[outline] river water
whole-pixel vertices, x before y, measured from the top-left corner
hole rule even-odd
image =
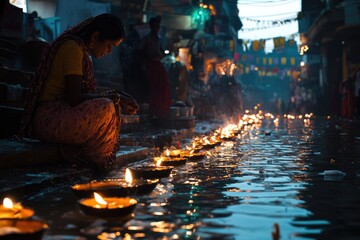
[[[274,225],[278,226],[280,237],[275,239],[360,239],[360,123],[320,118],[305,123],[302,119],[281,119],[276,127],[271,120],[264,120],[260,126],[249,128],[232,141],[223,141],[221,145],[207,151],[207,155],[202,161],[188,162],[182,166],[175,167],[170,177],[162,180],[151,194],[137,197],[138,204],[131,219],[109,220],[84,215],[76,206],[76,198],[67,186],[60,189],[55,193],[45,193],[44,200],[32,200],[32,204],[37,210],[37,216],[48,221],[49,227],[44,236],[44,240],[71,239],[237,239],[264,240],[273,239]]]

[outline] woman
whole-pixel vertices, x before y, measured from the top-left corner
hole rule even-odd
[[[131,96],[114,91],[101,94],[96,93],[91,57],[100,58],[110,53],[113,47],[119,45],[125,37],[125,31],[120,19],[110,14],[103,14],[87,19],[62,34],[44,51],[41,62],[35,74],[35,80],[30,90],[30,94],[25,107],[19,134],[20,138],[26,135],[35,137],[45,142],[54,143],[60,143],[62,156],[68,161],[73,162],[80,159],[106,169],[115,162],[115,153],[118,149],[118,145],[120,126],[120,117],[119,112],[120,104],[128,113],[132,114],[136,112],[138,108],[136,102]]]

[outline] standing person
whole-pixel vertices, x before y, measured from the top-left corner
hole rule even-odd
[[[130,93],[133,96],[139,101],[143,97],[140,93],[140,87],[138,82],[139,78],[138,76],[139,70],[138,65],[136,62],[136,53],[140,40],[140,36],[136,29],[134,24],[130,23],[128,27],[126,38],[120,47],[120,52],[119,57],[122,69],[124,86],[126,92]]]
[[[97,59],[111,53],[113,47],[118,46],[126,36],[121,20],[116,16],[106,13],[85,20],[62,34],[50,45],[44,51],[41,62],[36,72],[34,81],[30,89],[18,135],[21,138],[28,136],[37,138],[44,142],[61,144],[61,152],[63,157],[70,162],[79,161],[106,169],[115,162],[115,153],[118,149],[118,145],[120,126],[120,104],[123,109],[131,114],[136,112],[138,108],[135,100],[130,96],[122,92],[113,91],[100,94],[96,93],[95,80],[93,74],[91,55]]]
[[[356,107],[356,116],[359,117],[360,117],[360,71],[359,69],[356,73],[355,78],[355,94],[354,94],[356,99],[356,103],[355,101]]]
[[[141,39],[138,49],[143,57],[145,72],[145,77],[148,85],[144,87],[149,89],[149,105],[150,113],[156,118],[163,118],[168,115],[171,102],[170,91],[170,83],[168,75],[165,68],[162,63],[161,60],[163,56],[163,51],[161,45],[159,33],[161,20],[160,15],[156,17],[152,17],[149,22],[150,29],[150,33]]]

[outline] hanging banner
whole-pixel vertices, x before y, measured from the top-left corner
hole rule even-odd
[[[295,44],[295,40],[293,39],[289,39],[288,42],[289,47],[290,46],[294,46]]]
[[[234,61],[238,61],[240,57],[240,54],[237,52],[235,52],[233,57],[234,59]]]
[[[296,63],[295,57],[291,57],[290,60],[291,65],[293,65],[293,67]]]
[[[273,64],[273,60],[270,56],[268,59],[269,66],[270,65],[272,65]]]
[[[253,51],[258,51],[259,49],[259,41],[258,40],[254,40],[253,39],[252,44]]]
[[[229,43],[229,47],[230,51],[234,51],[235,49],[235,44],[234,40],[230,40]]]
[[[265,48],[266,40],[265,39],[261,39],[259,43],[259,49],[264,50]]]
[[[274,65],[278,65],[279,63],[279,59],[280,58],[276,57],[274,59]]]
[[[283,48],[285,45],[285,38],[283,37],[275,37],[277,38],[273,38],[274,46],[275,49]]]

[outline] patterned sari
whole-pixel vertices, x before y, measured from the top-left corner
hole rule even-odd
[[[81,38],[75,35],[91,22],[92,18],[89,18],[63,33],[45,50],[40,64],[35,74],[35,79],[30,90],[24,109],[24,113],[19,132],[19,138],[26,136],[35,137],[45,142],[61,144],[61,152],[64,159],[70,162],[76,162],[80,161],[90,163],[103,168],[107,168],[113,165],[116,157],[115,154],[118,149],[120,126],[120,111],[119,100],[115,103],[107,98],[99,98],[87,100],[74,107],[65,102],[64,97],[60,97],[56,101],[40,102],[38,100],[48,75],[51,64],[61,45],[68,40],[72,40],[76,41],[84,52],[87,51],[84,43]],[[95,93],[96,91],[91,58],[86,54],[84,54],[83,63],[82,93]]]

